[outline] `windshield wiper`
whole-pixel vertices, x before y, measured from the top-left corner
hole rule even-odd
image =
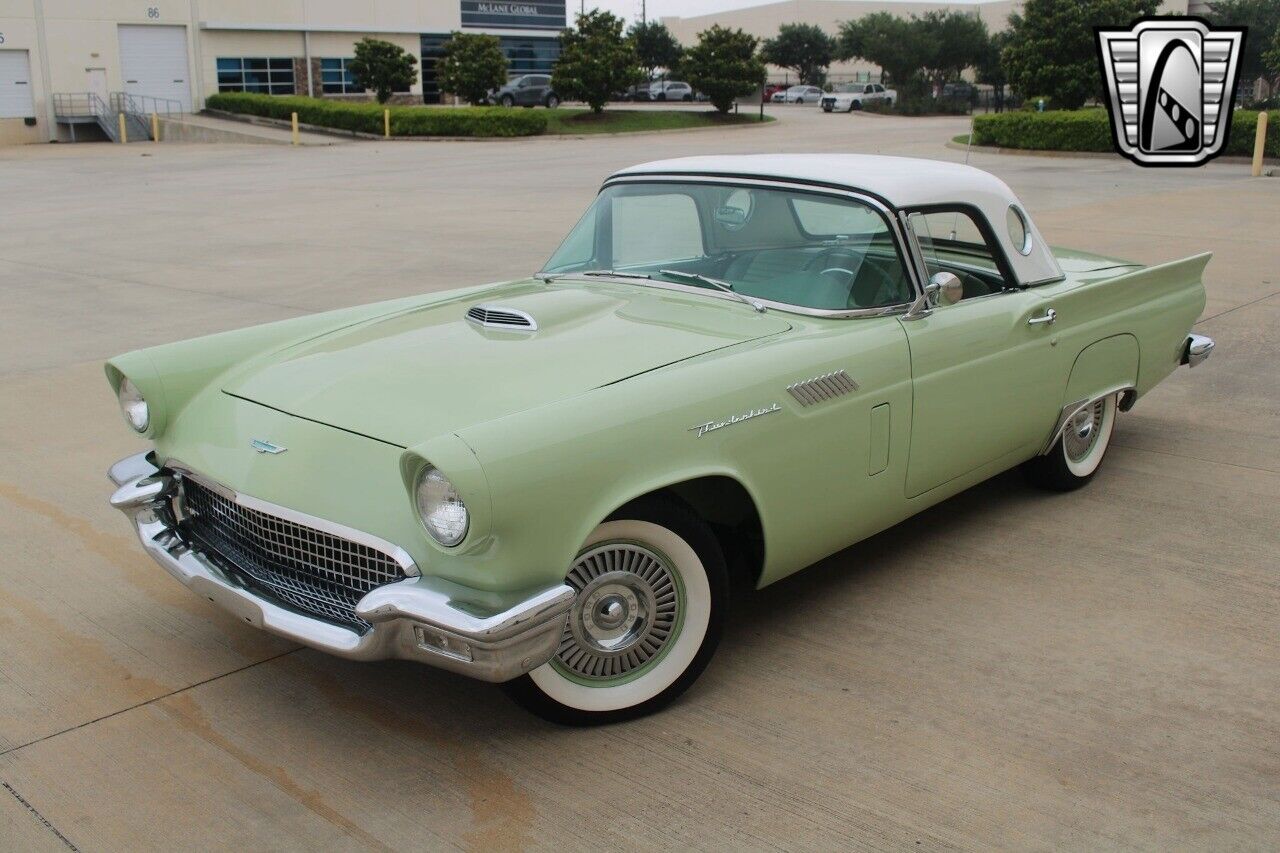
[[[659,269],[661,274],[694,280],[709,285],[729,294],[748,305],[758,312],[762,313],[766,312],[766,306],[759,301],[739,293],[727,282],[700,274],[668,269]]]
[[[640,279],[648,280],[652,278],[649,274],[618,271],[605,269],[595,270],[551,273],[536,273],[535,278],[548,283],[560,278],[576,276],[601,277],[610,277]]]

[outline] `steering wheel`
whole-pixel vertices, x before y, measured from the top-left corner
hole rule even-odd
[[[870,269],[882,279],[876,293],[876,302],[880,301],[879,297],[884,293],[886,288],[891,292],[895,289],[897,282],[882,268],[874,264],[868,264],[862,254],[845,249],[835,248],[822,253],[805,268],[810,270],[822,264],[830,264],[842,259],[854,262],[850,265],[858,267],[858,271],[840,266],[827,266],[820,271],[820,275],[841,274],[846,277],[845,285],[851,287],[862,269]],[[859,305],[855,307],[872,307]]]

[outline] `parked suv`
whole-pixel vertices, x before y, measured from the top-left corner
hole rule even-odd
[[[650,85],[650,100],[659,101],[691,101],[695,98],[693,90],[689,83],[674,81],[658,81]]]
[[[540,104],[553,109],[559,105],[560,99],[551,86],[550,75],[528,74],[510,80],[506,85],[490,93],[488,101],[505,107],[522,106],[530,108]]]

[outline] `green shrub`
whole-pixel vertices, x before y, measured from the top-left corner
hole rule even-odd
[[[1109,116],[1105,109],[1084,109],[1086,110],[1033,112],[1019,111],[975,115],[973,119],[973,143],[979,145],[1040,150],[1087,151],[1112,151],[1113,147]]]
[[[1113,151],[1114,147],[1109,115],[1103,107],[1073,111],[1047,111],[1042,113],[1019,111],[974,115],[974,144],[1038,150],[1087,151]],[[1233,115],[1231,133],[1223,153],[1250,156],[1253,148],[1258,112],[1237,109]],[[1270,111],[1265,151],[1268,156],[1280,157],[1280,111]]]
[[[444,108],[408,106],[391,106],[391,135],[402,136],[514,137],[542,134],[547,129],[546,111],[493,108]],[[356,103],[295,96],[275,96],[245,93],[226,93],[210,96],[206,101],[208,108],[289,121],[292,112],[297,112],[301,124],[381,135],[383,131],[383,106],[371,103]]]

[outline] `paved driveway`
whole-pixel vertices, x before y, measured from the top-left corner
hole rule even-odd
[[[714,152],[855,151],[963,159],[942,142],[966,130],[964,120],[887,118],[792,109],[766,128],[603,139],[457,143],[369,143],[297,150],[267,146],[45,146],[0,150],[0,630],[0,836],[11,849],[172,849],[176,847],[602,848],[1274,848],[1280,844],[1280,400],[1280,180],[1248,179],[1246,166],[1218,163],[1197,171],[1147,170],[1116,160],[973,155],[1015,188],[1051,242],[1153,262],[1213,249],[1202,330],[1218,341],[1216,356],[1195,371],[1180,370],[1121,420],[1103,472],[1085,491],[1047,497],[1004,475],[747,600],[701,683],[663,715],[590,732],[557,729],[522,714],[494,688],[409,664],[346,664],[254,632],[196,599],[145,558],[107,499],[106,464],[142,447],[125,429],[102,376],[102,358],[127,349],[351,304],[527,274],[540,266],[612,169],[658,157]]]

